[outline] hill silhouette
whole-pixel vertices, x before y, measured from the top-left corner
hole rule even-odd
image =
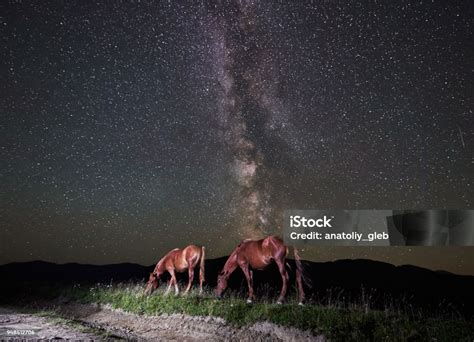
[[[306,277],[312,285],[305,287],[308,301],[324,304],[345,304],[356,303],[369,305],[373,308],[400,307],[412,305],[428,310],[435,311],[447,310],[472,318],[474,311],[474,276],[457,275],[443,271],[434,271],[410,265],[396,266],[383,262],[361,259],[354,260],[341,260],[323,263],[303,261]],[[41,261],[28,262],[0,265],[0,272],[2,293],[9,293],[13,290],[22,291],[25,285],[33,287],[39,283],[71,284],[76,283],[144,282],[154,267],[128,263],[104,265],[93,265],[72,263],[58,264]],[[274,264],[265,271],[254,271],[254,282],[257,296],[276,297],[281,285],[280,275]],[[215,287],[218,274],[228,257],[206,260],[206,284],[211,288]],[[229,291],[238,291],[246,294],[247,288],[243,273],[237,269],[229,280]],[[294,261],[290,259],[288,263],[290,278],[290,284],[294,285]],[[187,274],[180,274],[177,279],[183,282],[187,280]],[[295,289],[292,285],[288,294],[291,296]],[[167,277],[163,276],[163,281],[167,281]]]

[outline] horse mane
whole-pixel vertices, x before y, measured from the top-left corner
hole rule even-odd
[[[221,275],[226,273],[228,268],[228,266],[231,262],[235,261],[234,260],[237,256],[237,254],[241,247],[245,242],[251,241],[251,239],[246,239],[242,241],[237,245],[237,246],[232,252],[229,256],[223,268],[220,273]]]
[[[249,238],[243,240],[237,245],[236,249],[240,248],[245,242],[248,242],[253,240]]]
[[[160,259],[156,265],[154,270],[153,273],[157,273],[155,272],[160,268],[163,263],[171,253],[176,251],[180,249],[178,248],[174,248],[174,249],[168,252],[165,256]]]

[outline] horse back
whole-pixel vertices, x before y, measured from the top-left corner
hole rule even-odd
[[[190,267],[194,268],[199,261],[201,257],[202,252],[202,248],[195,245],[189,245],[175,254],[173,259],[173,263],[175,268],[178,272],[182,272]]]
[[[264,245],[264,240],[243,240],[239,245],[232,254],[229,259],[235,258],[236,262],[238,263],[242,262],[247,263],[254,269],[263,269],[270,263],[272,258],[271,251],[265,243]]]
[[[201,247],[194,245],[190,245],[183,249],[183,251],[182,256],[184,260],[199,260],[201,256],[202,252],[202,247]]]

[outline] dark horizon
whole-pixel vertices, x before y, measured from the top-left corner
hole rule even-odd
[[[302,260],[315,263],[339,262],[352,261],[364,261],[385,263],[397,267],[404,266],[415,267],[437,272],[447,272],[451,274],[463,276],[474,276],[474,270],[467,269],[468,273],[461,273],[440,268],[431,268],[426,266],[406,263],[395,264],[390,259],[382,260],[384,259],[356,258],[342,258],[330,260],[308,260],[303,257]],[[145,267],[151,267],[156,265],[156,262],[162,257],[158,257],[156,261],[151,263],[144,263],[129,261],[119,261],[108,263],[92,263],[72,261],[61,262],[57,262],[39,259],[35,259],[22,261],[13,261],[0,263],[0,267],[16,263],[21,264],[34,263],[38,262],[43,263],[48,263],[58,265],[74,264],[88,266],[86,265],[97,266],[107,266],[128,264],[133,265],[137,265]],[[214,260],[226,258],[230,255],[226,255],[206,257],[206,260]],[[413,247],[416,248],[432,249],[433,247]],[[459,247],[435,247],[437,248],[454,248],[459,249]],[[394,247],[397,248],[414,248],[412,247]],[[339,247],[342,249],[350,248],[352,247]],[[471,249],[473,247],[463,247]],[[288,259],[293,259],[291,255]],[[358,249],[362,247],[354,247]],[[385,247],[377,247],[381,249]]]
[[[438,273],[464,277],[472,277],[474,280],[474,275],[470,274],[461,274],[448,271],[441,269],[432,269],[410,264],[405,264],[395,265],[389,262],[362,258],[357,258],[355,259],[341,259],[326,261],[311,261],[302,259],[303,263],[314,264],[343,264],[354,263],[381,264],[395,267],[396,269],[400,268],[412,268]],[[57,263],[43,260],[28,260],[30,261],[16,262],[11,262],[3,264],[0,264],[0,268],[2,267],[15,265],[36,264],[44,264],[60,266],[75,265],[80,266],[103,267],[122,266],[124,265],[135,266],[152,269],[157,265],[155,264],[143,264],[131,262],[121,262],[105,264],[82,263],[74,262]],[[225,256],[210,258],[205,259],[213,264],[217,261],[224,263],[229,256]],[[179,275],[180,278],[185,278],[187,274],[184,272]],[[268,270],[257,270],[257,272],[261,272],[268,273]],[[294,262],[293,258],[289,256],[288,261]]]

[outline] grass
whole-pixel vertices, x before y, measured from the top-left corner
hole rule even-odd
[[[332,304],[308,304],[298,307],[296,298],[289,298],[286,304],[280,305],[274,304],[274,298],[264,298],[249,305],[242,294],[229,294],[221,300],[216,299],[210,290],[199,296],[195,291],[187,295],[164,295],[162,288],[150,296],[143,296],[143,284],[125,283],[127,284],[114,284],[78,285],[66,287],[37,287],[34,291],[43,293],[50,299],[61,297],[84,303],[97,303],[109,305],[113,308],[144,315],[155,315],[179,313],[196,316],[214,316],[223,318],[230,324],[239,327],[261,321],[267,321],[284,326],[308,330],[317,335],[322,334],[334,341],[408,341],[472,341],[474,337],[474,322],[461,317],[431,316],[424,315],[418,311],[408,310],[374,310],[365,302],[348,306],[338,304],[335,299]]]
[[[474,336],[474,322],[469,322],[462,319],[447,319],[443,317],[422,317],[418,311],[413,315],[384,310],[371,310],[366,303],[345,308],[334,305],[324,305],[308,304],[304,306],[298,306],[296,298],[289,298],[288,303],[282,305],[278,305],[268,298],[247,305],[244,296],[233,294],[227,296],[222,300],[216,299],[210,290],[201,295],[194,292],[187,295],[164,295],[161,289],[150,296],[143,296],[143,284],[99,285],[91,287],[85,287],[77,286],[70,289],[68,296],[80,302],[109,304],[114,308],[134,313],[152,315],[179,313],[197,316],[212,316],[221,317],[234,326],[241,326],[261,321],[267,321],[277,324],[311,331],[314,335],[321,334],[335,340],[397,340],[401,341],[412,340],[460,341],[462,340],[471,341]]]

